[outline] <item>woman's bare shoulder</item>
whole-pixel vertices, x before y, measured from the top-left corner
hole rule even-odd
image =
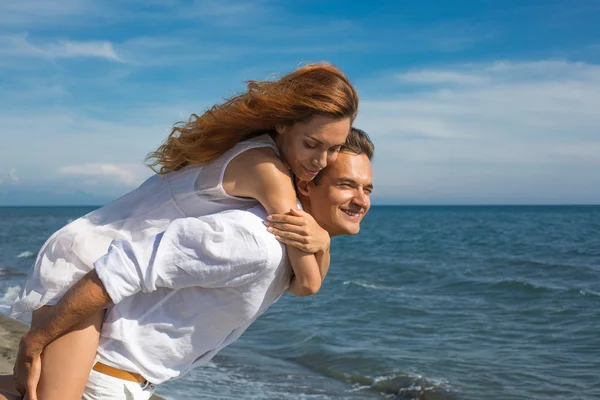
[[[277,167],[285,167],[284,163],[273,148],[267,147],[261,147],[257,148],[253,148],[245,151],[236,156],[229,164],[238,167],[251,168],[260,165],[272,164]]]
[[[269,148],[254,148],[243,152],[234,158],[226,168],[223,180],[223,186],[227,193],[234,196],[251,197],[256,198],[258,192],[267,191],[279,185],[289,185],[291,181],[291,173],[285,164],[273,149]]]
[[[291,175],[285,164],[272,148],[264,147],[250,149],[236,156],[228,165],[226,171],[226,178],[228,175],[235,178],[248,177],[255,175],[272,174],[284,173],[287,177]]]

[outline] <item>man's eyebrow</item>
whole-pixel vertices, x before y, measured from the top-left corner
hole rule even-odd
[[[337,183],[349,183],[354,185],[359,186],[359,183],[355,180],[351,178],[347,177],[342,177],[337,180]],[[370,183],[366,185],[364,185],[364,188],[370,189],[372,190],[373,189],[373,185],[374,184]]]

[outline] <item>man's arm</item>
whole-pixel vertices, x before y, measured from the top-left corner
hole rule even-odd
[[[71,288],[65,294],[59,302],[47,313],[45,318],[32,327],[24,336],[22,341],[30,351],[36,354],[40,354],[44,347],[65,333],[80,321],[90,316],[95,312],[108,307],[113,302],[94,269],[88,273]]]
[[[59,302],[47,313],[45,318],[32,327],[29,332],[24,335],[24,341],[29,349],[40,354],[42,349],[47,345],[65,333],[80,321],[90,316],[95,312],[108,307],[112,301],[106,290],[104,285],[94,270],[88,273],[69,290],[68,290]]]
[[[45,347],[59,337],[67,332],[80,321],[90,316],[95,312],[105,308],[110,305],[112,301],[105,288],[93,269],[87,274],[70,289],[65,294],[59,302],[46,314],[45,318],[34,325],[21,339],[14,370],[16,388],[23,395],[27,392],[30,399],[36,399],[36,392],[41,370],[40,356]]]

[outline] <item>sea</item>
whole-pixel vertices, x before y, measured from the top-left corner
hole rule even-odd
[[[319,294],[303,298],[285,295],[251,326],[242,338],[218,354],[209,365],[197,369],[182,378],[159,386],[156,393],[168,399],[424,399],[439,400],[462,399],[600,399],[600,206],[381,206],[371,208],[358,235],[332,239],[332,267]],[[0,207],[0,311],[6,314],[42,244],[55,230],[94,209],[90,207]]]

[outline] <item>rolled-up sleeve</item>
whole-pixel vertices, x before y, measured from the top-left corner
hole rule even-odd
[[[209,288],[239,286],[256,278],[264,271],[268,261],[266,243],[262,242],[261,236],[253,233],[252,228],[240,222],[243,218],[236,218],[236,212],[225,215],[217,214],[199,218],[183,218],[172,221],[164,232],[137,242],[120,239],[112,242],[107,253],[94,263],[97,273],[114,303],[118,303],[123,299],[138,292],[151,292],[161,287],[178,289],[195,286]]]

